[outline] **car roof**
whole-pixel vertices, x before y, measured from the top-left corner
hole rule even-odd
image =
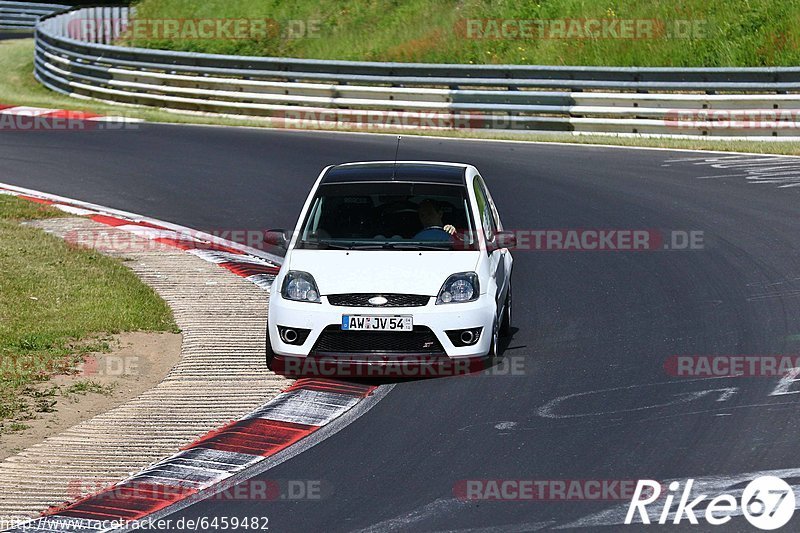
[[[403,182],[428,183],[460,185],[465,185],[465,175],[468,165],[455,163],[426,162],[412,161],[377,161],[373,162],[347,163],[331,167],[322,179],[321,184],[364,182],[390,182],[394,181]]]

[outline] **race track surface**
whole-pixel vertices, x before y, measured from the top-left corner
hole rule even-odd
[[[0,40],[9,40],[30,38],[34,35],[32,31],[18,31],[4,30],[0,30]]]
[[[714,154],[572,146],[462,141],[404,137],[399,158],[469,162],[481,169],[507,227],[514,229],[648,229],[704,232],[705,249],[688,251],[613,252],[517,251],[514,257],[515,332],[503,354],[525,375],[489,375],[402,382],[363,417],[314,447],[259,476],[271,480],[321,480],[331,492],[319,500],[265,502],[246,499],[200,502],[169,517],[268,516],[271,531],[532,531],[562,527],[584,531],[637,531],[641,526],[620,526],[627,501],[493,501],[463,502],[453,492],[466,479],[611,480],[713,478],[724,485],[741,473],[747,481],[761,471],[786,470],[781,477],[794,484],[800,476],[800,425],[794,417],[800,395],[775,394],[778,377],[699,379],[672,377],[663,367],[671,355],[796,355],[800,338],[799,188],[768,180],[747,179],[747,171],[770,161],[741,155],[746,171],[700,164]],[[396,137],[324,133],[144,125],[130,131],[3,133],[0,137],[0,181],[123,209],[205,230],[251,230],[293,226],[305,196],[321,169],[330,163],[393,158]],[[718,528],[702,523],[687,530],[747,531],[749,526],[741,517]],[[798,529],[797,514],[786,530]]]

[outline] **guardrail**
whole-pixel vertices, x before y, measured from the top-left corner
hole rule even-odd
[[[7,30],[33,30],[40,17],[64,10],[71,6],[59,4],[36,3],[0,1],[0,29]]]
[[[548,131],[755,136],[793,136],[800,123],[800,67],[776,68],[633,68],[385,63],[216,55],[114,46],[132,15],[125,7],[95,7],[76,9],[42,18],[35,28],[35,75],[40,82],[54,91],[104,100],[181,110],[266,117],[283,125],[421,128],[482,128]]]

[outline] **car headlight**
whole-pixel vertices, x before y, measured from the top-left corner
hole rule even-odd
[[[300,271],[289,271],[284,279],[281,293],[282,297],[289,300],[316,303],[320,303],[319,291],[312,275],[306,272]]]
[[[445,282],[439,293],[435,304],[460,303],[474,301],[479,297],[480,291],[478,277],[475,272],[464,272],[451,275]]]

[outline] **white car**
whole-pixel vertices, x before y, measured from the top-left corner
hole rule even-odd
[[[504,232],[496,207],[478,170],[471,165],[439,162],[393,161],[348,163],[324,168],[305,202],[295,230],[289,237],[284,230],[269,230],[267,241],[286,247],[285,259],[271,289],[268,320],[267,363],[270,368],[285,374],[315,374],[321,361],[335,361],[339,370],[345,363],[349,369],[397,364],[447,362],[450,368],[473,368],[472,362],[484,363],[498,354],[499,337],[511,331],[511,285],[513,233]]]

